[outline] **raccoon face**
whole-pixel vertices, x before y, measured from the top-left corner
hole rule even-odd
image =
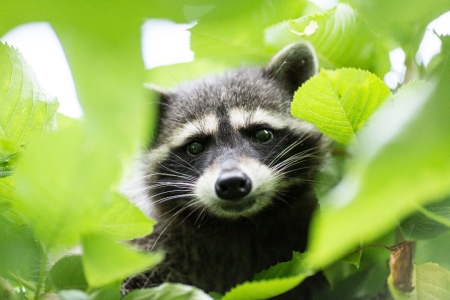
[[[311,184],[323,154],[324,137],[311,125],[290,115],[290,104],[294,91],[305,81],[317,72],[316,60],[312,50],[308,45],[299,43],[286,47],[263,69],[249,68],[232,71],[220,77],[211,78],[183,86],[178,91],[160,94],[161,107],[159,128],[153,149],[148,153],[146,168],[150,197],[154,207],[164,214],[190,216],[197,220],[206,216],[233,219],[253,216],[280,204],[285,205],[293,201],[301,201],[300,187]]]

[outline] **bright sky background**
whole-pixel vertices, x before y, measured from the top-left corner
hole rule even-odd
[[[60,112],[72,117],[78,117],[82,115],[82,110],[77,99],[76,91],[68,64],[58,38],[48,23],[30,23],[15,28],[3,36],[0,40],[18,48],[31,66],[48,94],[58,97],[60,104]],[[148,20],[142,27],[142,47],[144,64],[148,69],[164,65],[190,61],[194,59],[194,55],[189,46],[190,33],[188,29],[196,24],[177,24],[167,20]],[[416,58],[418,62],[427,65],[433,56],[440,51],[441,43],[439,39],[433,32],[434,30],[439,34],[450,34],[450,11],[432,22],[428,26]],[[392,67],[390,72],[386,74],[384,80],[391,88],[395,88],[397,84],[402,82],[406,68],[404,64],[405,54],[401,48],[396,48],[390,54]],[[330,8],[336,4],[336,0],[309,0],[324,8]]]

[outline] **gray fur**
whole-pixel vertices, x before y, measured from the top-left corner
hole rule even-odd
[[[160,94],[160,122],[153,148],[144,160],[144,173],[148,173],[146,182],[151,216],[159,221],[151,236],[133,242],[146,250],[161,249],[167,254],[165,260],[155,268],[124,282],[124,291],[158,285],[164,282],[178,282],[194,285],[207,291],[225,292],[237,284],[249,280],[257,273],[279,262],[290,260],[293,251],[305,251],[310,218],[318,203],[312,189],[312,183],[325,154],[326,139],[311,126],[307,126],[290,115],[290,103],[295,89],[317,72],[317,63],[312,48],[306,44],[297,43],[289,46],[278,53],[266,68],[244,68],[230,71],[221,76],[213,77],[181,86],[177,90]],[[270,204],[250,215],[242,214],[232,219],[214,213],[200,201],[196,202],[187,186],[195,184],[202,173],[218,169],[237,168],[248,159],[275,170],[275,164],[271,166],[269,162],[279,160],[284,167],[273,185],[275,191],[257,197],[251,194],[245,197],[258,201],[258,197],[264,197],[270,200]],[[229,112],[234,109],[250,113],[260,109],[283,117],[290,126],[274,131],[278,136],[273,145],[256,144],[245,134],[256,124],[249,124],[249,129],[238,130],[232,126]],[[184,146],[172,150],[174,132],[181,126],[208,115],[218,116],[219,124],[217,132],[207,138],[208,150],[197,158],[186,155]],[[313,291],[326,285],[324,279],[319,275],[308,280],[293,292],[284,295],[279,299],[298,299],[299,295],[309,297]],[[171,188],[166,182],[179,175],[188,175],[189,179],[177,179],[185,182],[175,182]],[[290,157],[296,164],[286,167],[282,162]],[[282,157],[275,156],[291,145],[291,149]],[[220,204],[222,200],[214,200],[212,205]],[[175,172],[167,178],[164,173]],[[296,153],[301,159],[293,160]],[[155,183],[166,186],[158,188]],[[271,124],[260,124],[267,127]],[[163,198],[169,195],[173,198]]]

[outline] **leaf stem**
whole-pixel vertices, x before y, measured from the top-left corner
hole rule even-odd
[[[35,293],[35,300],[39,300],[41,291],[42,290],[44,289],[45,280],[47,276],[47,269],[48,257],[46,252],[44,248],[40,242],[39,244],[42,256],[42,259],[40,267],[40,273]]]

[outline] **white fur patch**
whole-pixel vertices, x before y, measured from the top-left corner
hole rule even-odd
[[[247,111],[242,109],[236,108],[231,109],[229,113],[229,117],[231,125],[236,129],[242,129],[254,124],[268,124],[271,128],[278,129],[288,128],[290,130],[299,135],[302,135],[309,132],[318,130],[311,124],[301,120],[294,117],[288,117],[284,114],[272,111],[268,111],[258,107],[255,111]]]
[[[187,139],[193,136],[198,135],[213,135],[217,133],[219,124],[219,121],[216,115],[210,114],[198,119],[197,119],[185,124],[180,128],[174,131],[170,138],[169,146],[173,148],[183,145]]]
[[[240,211],[227,211],[223,206],[231,204],[229,200],[224,200],[218,197],[215,190],[215,185],[222,169],[218,166],[214,165],[205,170],[201,177],[197,181],[194,193],[196,198],[200,200],[199,206],[203,205],[207,206],[208,210],[215,215],[230,218],[234,218],[250,216],[260,211],[265,207],[271,204],[272,194],[275,189],[276,191],[277,180],[269,168],[256,160],[251,158],[241,158],[240,162],[238,166],[250,179],[252,183],[252,189],[249,195],[238,201],[250,201],[250,199],[256,200],[254,204]]]
[[[151,168],[153,168],[155,163],[164,161],[168,157],[170,153],[171,149],[176,148],[183,145],[188,138],[198,135],[214,135],[218,132],[219,121],[216,115],[209,114],[200,119],[194,120],[190,122],[185,124],[173,132],[173,134],[168,138],[168,142],[152,150],[148,156]]]

